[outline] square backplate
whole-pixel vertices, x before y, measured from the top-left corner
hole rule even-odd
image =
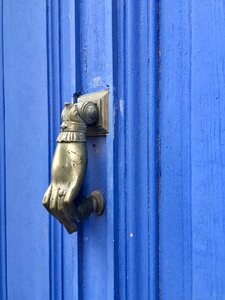
[[[77,98],[77,102],[79,103],[88,101],[96,103],[97,107],[98,107],[99,115],[98,121],[94,124],[90,126],[88,126],[87,135],[88,136],[93,136],[106,135],[108,132],[108,90],[103,90],[103,91],[92,93],[82,95]]]

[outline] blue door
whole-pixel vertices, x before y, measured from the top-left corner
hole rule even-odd
[[[225,196],[225,8],[222,0],[147,1],[103,0],[14,1],[2,0],[0,6],[0,216],[0,300],[157,300],[225,300],[225,228],[224,224]],[[74,93],[85,94],[108,89],[109,93],[109,133],[105,136],[88,138],[88,167],[82,192],[86,194],[97,188],[104,192],[106,203],[104,214],[99,217],[93,215],[82,223],[78,232],[69,235],[59,222],[49,215],[42,205],[41,201],[50,179],[52,159],[60,126],[60,116],[64,102],[69,102]]]
[[[225,191],[225,100],[224,70],[225,56],[225,9],[223,1],[176,1],[162,0],[160,7],[160,99],[160,130],[161,148],[160,163],[161,167],[160,186],[160,287],[162,299],[225,299],[225,229],[224,225]]]

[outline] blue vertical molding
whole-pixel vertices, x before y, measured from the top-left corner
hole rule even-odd
[[[114,151],[115,155],[114,162],[115,169],[114,173],[115,181],[114,187],[115,191],[114,201],[115,209],[114,215],[115,233],[115,299],[158,299],[158,192],[157,188],[158,170],[158,143],[157,139],[158,125],[158,75],[157,71],[158,61],[157,57],[158,37],[157,33],[158,7],[156,1],[143,1],[139,2],[129,1],[117,1],[113,6],[113,32],[114,76],[115,116]]]
[[[0,247],[1,251],[0,258],[0,299],[7,299],[7,258],[6,223],[6,176],[5,153],[5,105],[4,82],[4,45],[3,40],[4,42],[3,35],[3,0],[0,3],[0,16],[1,14],[0,30],[0,88],[1,92],[0,97],[0,135],[1,139],[0,148],[0,225],[1,229],[0,242]]]
[[[53,5],[52,1],[46,1],[47,9],[46,8],[47,15],[47,36],[48,76],[48,109],[49,131],[49,180],[51,173],[51,163],[56,143],[57,134],[59,130],[60,126],[61,96],[60,73],[60,45],[59,47],[60,39],[60,3],[56,0]],[[49,268],[50,292],[49,299],[62,299],[63,295],[62,281],[62,270],[63,266],[62,255],[62,226],[51,216],[49,216],[49,244],[50,248],[49,259],[50,264]]]
[[[65,102],[70,101],[76,89],[75,76],[75,71],[76,67],[75,62],[75,9],[73,1],[64,2],[58,1],[55,2],[47,1],[47,26],[48,80],[48,99],[49,135],[49,178],[50,176],[52,158],[56,144],[57,135],[60,129],[60,123],[61,111]],[[77,234],[69,236],[63,227],[53,218],[49,216],[49,228],[50,234],[49,238],[50,248],[50,267],[49,271],[51,287],[49,299],[77,299],[78,288],[77,273]]]
[[[114,191],[113,164],[114,113],[113,106],[114,103],[113,98],[112,53],[112,9],[110,1],[76,1],[76,20],[75,24],[76,28],[76,72],[77,92],[84,94],[105,89],[109,89],[109,123],[110,131],[108,137],[88,138],[88,168],[82,193],[88,194],[95,189],[101,189],[105,195],[106,203],[106,208],[104,214],[100,217],[92,216],[84,222],[78,233],[79,237],[79,299],[114,299],[114,219],[113,196]]]
[[[75,2],[71,0],[69,1],[60,2],[59,13],[59,34],[60,38],[59,42],[60,64],[61,65],[60,70],[61,107],[63,107],[64,103],[70,101],[74,93],[77,89],[76,74],[77,65],[76,56],[76,45],[75,41],[76,35],[76,26],[75,28],[76,19]],[[63,291],[62,293],[63,299],[73,300],[78,299],[78,260],[77,258],[78,254],[77,233],[70,235],[67,232],[63,227],[62,244],[62,258],[63,262],[62,269],[62,285]]]

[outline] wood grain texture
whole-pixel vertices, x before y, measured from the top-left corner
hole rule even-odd
[[[175,3],[166,0],[162,0],[160,20],[161,70],[160,130],[161,136],[161,169],[160,228],[160,290],[162,299],[225,299],[225,270],[224,265],[225,257],[224,196],[225,190],[224,181],[225,167],[224,163],[225,155],[224,147],[225,129],[224,112],[225,114],[224,77],[225,47],[225,10],[223,1],[186,1]]]

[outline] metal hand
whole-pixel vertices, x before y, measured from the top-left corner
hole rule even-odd
[[[89,197],[77,197],[83,181],[86,170],[87,160],[86,139],[87,125],[92,124],[97,120],[98,114],[97,108],[94,103],[86,102],[80,105],[76,104],[65,104],[65,107],[62,113],[62,120],[61,131],[57,140],[57,145],[53,159],[52,166],[51,182],[45,194],[42,202],[46,209],[62,223],[70,234],[76,230],[79,222],[94,212],[98,214],[102,213],[103,209],[103,199],[101,193],[98,191],[94,191]]]
[[[71,233],[77,230],[77,224],[80,218],[76,204],[75,200],[79,192],[86,170],[87,156],[86,147],[86,143],[80,143],[72,142],[70,143],[58,143],[56,149],[52,164],[52,180],[50,185],[44,196],[43,200],[43,204],[49,212],[53,214],[66,228],[69,233]]]

